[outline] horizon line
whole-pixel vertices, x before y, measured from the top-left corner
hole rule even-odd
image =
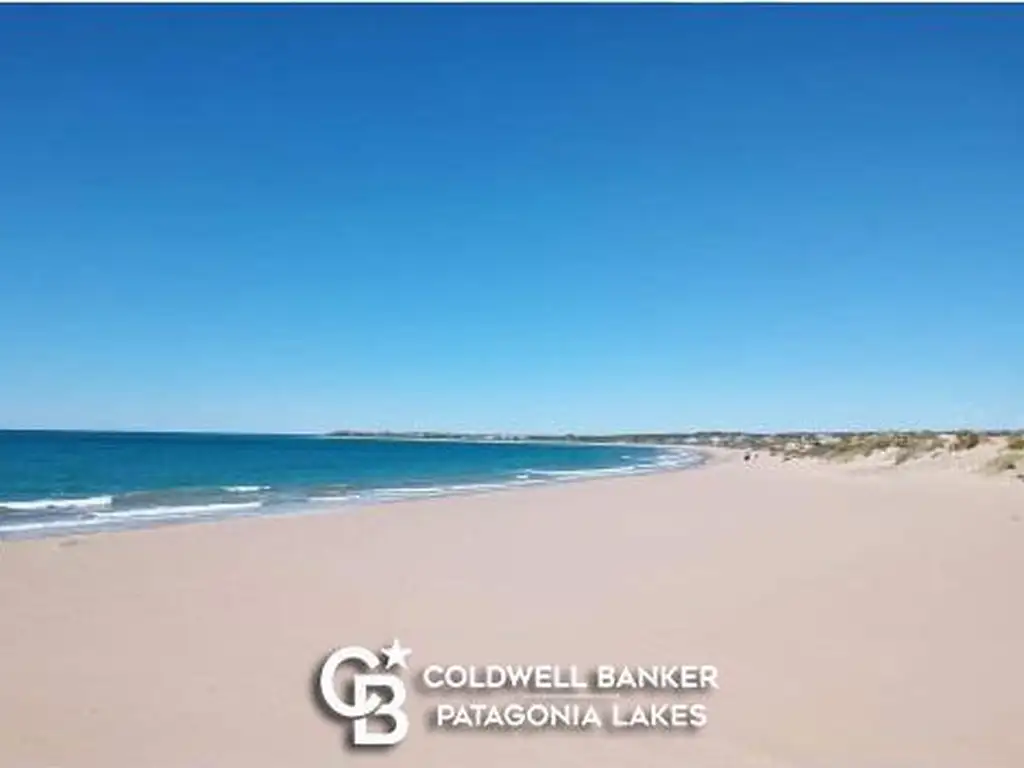
[[[700,429],[653,431],[645,430],[619,430],[603,432],[586,431],[550,431],[522,432],[497,430],[467,431],[436,429],[343,429],[287,431],[258,431],[191,428],[158,429],[150,428],[0,427],[0,433],[76,433],[99,434],[180,435],[275,437],[402,438],[435,439],[473,437],[533,439],[571,439],[633,437],[687,437],[724,435],[773,436],[820,434],[824,435],[885,433],[934,434],[953,434],[967,432],[988,434],[1024,432],[1024,426],[980,427],[976,426],[904,428],[881,427],[869,428],[794,428],[778,430]]]

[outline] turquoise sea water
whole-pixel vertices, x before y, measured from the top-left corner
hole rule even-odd
[[[508,486],[564,481],[608,474],[642,473],[697,463],[698,457],[689,452],[640,446],[325,438],[318,436],[224,435],[205,434],[0,431],[0,538],[53,535],[262,514],[292,514],[321,509],[327,504],[352,504],[494,490]]]

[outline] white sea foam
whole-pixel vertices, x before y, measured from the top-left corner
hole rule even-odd
[[[307,498],[306,502],[325,503],[349,503],[359,501],[396,501],[420,498],[430,498],[450,495],[479,493],[496,491],[519,485],[542,483],[545,481],[524,476],[522,480],[516,482],[500,483],[470,483],[414,488],[406,488],[402,487],[390,488],[369,489],[361,493],[353,493],[335,496],[312,496]]]
[[[222,490],[231,493],[252,493],[270,490],[271,486],[261,485],[234,485],[230,486],[223,486]]]
[[[179,520],[185,518],[229,514],[256,509],[262,506],[262,502],[245,502],[243,503],[221,503],[140,508],[101,512],[97,512],[88,517],[64,517],[16,522],[6,522],[0,516],[0,535],[21,533],[69,531],[89,529],[100,527],[116,528],[136,520]]]
[[[703,458],[698,454],[684,450],[677,450],[663,454],[656,459],[655,463],[658,468],[680,468],[692,466],[701,462]]]
[[[71,498],[41,499],[26,501],[6,501],[0,500],[0,509],[23,511],[68,510],[79,509],[83,510],[105,508],[112,504],[113,498],[108,495],[83,498]]]
[[[103,523],[102,519],[94,518],[79,519],[73,518],[64,518],[55,520],[35,521],[11,524],[5,523],[0,525],[0,535],[15,533],[24,533],[46,531],[57,531],[70,529],[77,530],[94,527]]]
[[[498,483],[470,483],[472,484],[455,485],[450,487],[452,491],[463,492],[489,491],[494,490],[498,490],[506,487],[506,484]]]
[[[621,467],[594,469],[568,470],[528,470],[529,474],[533,476],[559,478],[581,478],[594,476],[628,474],[634,473],[640,468],[636,465],[628,465]]]
[[[262,501],[249,502],[162,506],[154,507],[129,509],[99,513],[95,518],[101,520],[124,520],[148,518],[172,518],[242,511],[262,507]]]
[[[390,488],[372,489],[373,496],[390,497],[404,497],[433,496],[443,494],[450,491],[450,488],[435,486],[430,487],[414,488]]]

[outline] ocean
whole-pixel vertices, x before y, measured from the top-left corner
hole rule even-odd
[[[348,505],[497,490],[505,487],[567,481],[611,474],[636,474],[698,464],[700,457],[690,451],[646,446],[566,443],[486,442],[183,433],[0,431],[0,539],[61,535],[267,514],[297,514],[324,509],[325,505]]]

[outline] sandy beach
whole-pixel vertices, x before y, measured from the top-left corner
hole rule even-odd
[[[721,452],[703,469],[404,503],[305,517],[256,519],[0,545],[0,661],[0,765],[23,768],[377,765],[398,768],[465,766],[653,766],[851,768],[1015,768],[1023,764],[1024,623],[1019,586],[1024,582],[1024,484],[942,468],[872,471],[760,458],[752,466]],[[397,637],[412,650],[411,664],[709,664],[718,667],[720,689],[707,694],[708,723],[700,732],[433,732],[424,719],[443,697],[410,688],[411,731],[405,742],[388,751],[348,751],[341,722],[323,716],[310,695],[317,665],[333,648],[354,643],[378,649]]]

